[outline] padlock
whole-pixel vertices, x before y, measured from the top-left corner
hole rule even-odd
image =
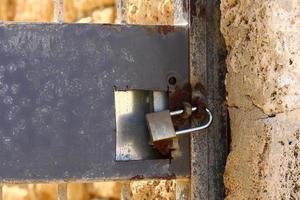
[[[174,138],[179,135],[190,133],[208,128],[211,124],[213,120],[213,117],[209,109],[205,108],[207,109],[205,109],[208,114],[209,118],[206,124],[199,126],[187,129],[175,131],[172,120],[172,116],[180,115],[184,113],[184,110],[179,110],[170,112],[169,110],[158,112],[146,114],[146,118],[149,130],[151,135],[152,141],[152,142],[156,142],[164,140],[166,140]],[[198,107],[192,107],[192,112],[196,111]]]

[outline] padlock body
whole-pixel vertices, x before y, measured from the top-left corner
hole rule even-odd
[[[170,139],[176,137],[176,133],[173,125],[169,110],[167,110],[163,111],[154,113],[150,113],[146,115],[146,119],[148,124],[148,126],[153,143],[154,142]]]

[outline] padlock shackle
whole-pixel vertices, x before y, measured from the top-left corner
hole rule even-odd
[[[207,109],[205,109],[209,116],[209,118],[208,122],[204,125],[188,129],[176,131],[176,135],[180,135],[189,133],[198,131],[208,128],[211,124],[213,120],[213,118],[212,114],[210,110],[206,108]],[[179,111],[170,112],[171,116],[177,115],[178,115],[180,114],[176,114],[182,111],[183,114],[184,111],[183,110],[179,110]],[[194,108],[197,110],[197,108],[194,107],[191,109],[195,109]],[[174,114],[172,115],[172,113],[176,113]]]

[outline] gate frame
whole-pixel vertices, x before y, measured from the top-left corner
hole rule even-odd
[[[201,84],[206,92],[206,94],[200,96],[205,99],[214,116],[214,122],[210,128],[198,134],[191,135],[191,162],[190,199],[223,199],[225,195],[224,191],[223,176],[229,145],[228,116],[226,102],[226,94],[224,82],[226,73],[226,66],[225,62],[226,56],[226,49],[222,35],[220,31],[220,0],[192,0],[188,3],[184,0],[173,0],[175,3],[174,9],[175,23],[181,24],[186,22],[190,23],[190,81],[195,90]],[[121,23],[126,23],[126,0],[116,0],[118,20]],[[58,23],[63,22],[63,0],[54,0],[55,6],[54,21]],[[67,199],[67,188],[65,183],[59,183],[58,199],[63,200]],[[0,200],[2,200],[2,188],[0,184]],[[196,93],[193,93],[195,98],[200,95]],[[183,189],[186,193],[186,183]]]

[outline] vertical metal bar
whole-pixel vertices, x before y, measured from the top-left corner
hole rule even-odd
[[[127,20],[127,0],[116,0],[117,14],[117,18],[116,23],[121,24],[125,24],[127,23],[126,18]]]
[[[117,12],[117,18],[116,22],[119,24],[127,24],[127,5],[127,0],[116,0]],[[126,181],[122,183],[122,188],[121,192],[120,197],[121,200],[130,200],[131,198],[130,193],[131,195],[130,182],[131,181]]]
[[[54,22],[59,23],[63,23],[64,21],[64,0],[53,0],[54,2]]]
[[[204,89],[207,85],[206,68],[206,23],[205,14],[201,12],[206,11],[205,10],[205,0],[191,0],[189,5],[190,13],[190,82],[193,88],[195,88],[197,84],[201,84]],[[201,199],[208,199],[208,155],[207,130],[203,130],[199,135],[195,134],[191,135],[191,198],[192,200]],[[193,93],[193,98],[198,95]],[[200,11],[202,15],[199,15]],[[202,99],[205,101],[207,99]]]
[[[121,24],[127,24],[127,0],[116,0],[117,14],[117,18],[116,23]],[[121,200],[129,200],[131,199],[131,195],[130,181],[126,181],[122,183],[122,188],[121,192],[120,197]]]
[[[0,184],[0,200],[3,200],[3,186],[4,185]]]
[[[174,12],[173,14],[174,18],[174,25],[188,25],[189,23],[189,18],[188,5],[188,1],[184,0],[173,0]]]
[[[190,78],[192,87],[194,88],[193,97],[199,97],[206,101],[214,116],[214,122],[208,130],[201,131],[200,135],[194,134],[191,137],[191,164],[192,168],[191,175],[191,195],[192,199],[224,199],[223,175],[227,153],[227,111],[225,101],[225,91],[224,80],[226,72],[225,62],[226,51],[222,36],[220,32],[220,12],[219,10],[220,0],[190,0]],[[199,93],[195,91],[202,91]]]
[[[58,190],[57,199],[60,200],[65,200],[69,199],[67,197],[67,191],[68,193],[67,187],[67,183],[62,183],[58,184]]]
[[[132,199],[131,195],[129,194],[131,194],[130,181],[125,181],[127,182],[123,182],[122,185],[121,195],[120,199],[123,200],[128,200]]]
[[[190,200],[190,180],[188,179],[177,179],[176,182],[176,200]]]
[[[227,55],[226,48],[223,36],[220,31],[220,20],[221,16],[220,5],[220,0],[212,0],[207,2],[206,10],[207,16],[207,38],[207,52],[209,56],[207,59],[207,77],[208,105],[213,108],[215,122],[209,130],[209,140],[210,152],[209,156],[215,158],[209,161],[209,166],[214,166],[214,168],[209,171],[209,177],[215,177],[209,182],[211,183],[210,188],[210,195],[216,199],[223,199],[224,191],[223,177],[228,151],[228,121],[227,117],[228,115],[226,103],[226,91],[225,87],[226,65],[225,59]]]

